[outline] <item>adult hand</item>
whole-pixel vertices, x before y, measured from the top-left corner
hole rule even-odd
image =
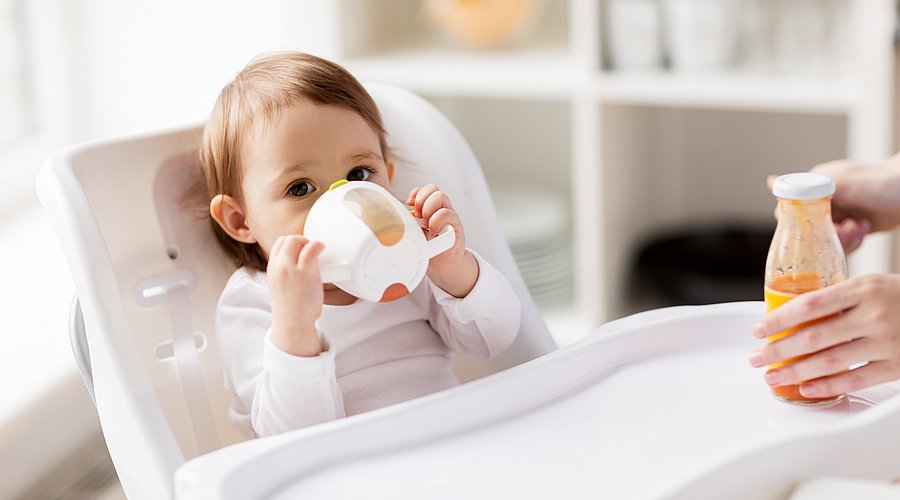
[[[826,398],[900,378],[900,301],[900,275],[872,275],[851,279],[830,287],[800,295],[767,314],[752,330],[757,338],[765,338],[791,328],[798,328],[794,333],[764,346],[751,354],[749,363],[756,368],[802,356],[809,356],[765,373],[766,382],[772,386],[792,385],[801,383],[800,392],[805,397]],[[861,363],[867,364],[846,372],[849,367]]]
[[[832,177],[836,184],[836,191],[832,200],[832,215],[838,235],[847,254],[858,248],[867,233],[892,229],[900,224],[900,155],[890,158],[882,164],[877,165],[863,164],[847,160],[832,161],[815,166],[811,171]],[[770,188],[776,176],[769,176]]]

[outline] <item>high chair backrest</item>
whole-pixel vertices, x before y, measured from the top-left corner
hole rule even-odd
[[[198,181],[196,164],[201,128],[197,127],[138,137],[72,146],[51,156],[38,177],[38,194],[54,225],[72,272],[89,347],[94,396],[107,444],[124,489],[130,498],[170,498],[174,471],[187,459],[242,439],[226,415],[231,396],[223,389],[223,376],[213,334],[214,312],[219,295],[233,268],[214,239],[205,211],[206,199],[187,188]],[[458,378],[467,381],[531,360],[556,348],[519,273],[501,231],[483,173],[465,139],[439,111],[422,98],[394,86],[366,85],[382,112],[397,167],[391,191],[402,199],[412,186],[434,183],[450,195],[465,225],[468,246],[476,250],[507,276],[523,304],[521,329],[513,346],[494,360],[477,362],[454,360]]]

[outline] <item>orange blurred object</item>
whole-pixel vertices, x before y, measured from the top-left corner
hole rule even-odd
[[[423,5],[425,14],[432,24],[451,39],[458,46],[475,49],[492,49],[511,45],[528,34],[543,5],[543,0],[425,0]]]

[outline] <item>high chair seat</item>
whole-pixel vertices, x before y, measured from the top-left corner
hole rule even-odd
[[[94,397],[107,445],[128,498],[171,499],[174,473],[186,460],[243,440],[226,415],[232,397],[224,390],[222,370],[213,333],[214,310],[220,293],[233,268],[216,243],[205,214],[208,201],[203,193],[188,189],[198,183],[196,164],[201,126],[148,135],[76,145],[52,155],[41,170],[37,185],[39,197],[50,217],[69,263],[78,299],[73,305],[71,331],[77,360]],[[372,84],[366,86],[381,110],[397,167],[391,191],[402,200],[413,186],[434,183],[449,195],[465,224],[467,243],[508,278],[522,304],[521,327],[514,345],[495,359],[476,362],[454,358],[454,368],[460,381],[469,381],[510,368],[555,350],[556,346],[518,271],[500,228],[482,170],[464,138],[438,110],[420,97],[396,87]]]
[[[729,499],[782,500],[801,482],[819,476],[841,476],[878,480],[885,484],[900,475],[900,399],[896,385],[887,384],[851,394],[838,406],[825,410],[788,406],[772,397],[759,371],[751,368],[745,357],[760,341],[748,333],[764,312],[764,303],[751,302],[665,309],[640,314],[606,325],[579,342],[525,364],[448,391],[348,418],[324,428],[301,430],[227,448],[190,460],[176,474],[177,498],[234,500],[311,498],[440,499],[601,498],[711,500]]]

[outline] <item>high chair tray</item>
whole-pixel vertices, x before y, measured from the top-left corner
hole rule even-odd
[[[315,427],[234,445],[187,462],[176,474],[177,498],[386,498],[715,498],[734,485],[746,483],[727,497],[780,498],[799,477],[841,473],[841,466],[868,471],[868,478],[890,474],[884,463],[893,463],[900,476],[900,447],[895,444],[900,434],[900,397],[885,401],[898,391],[889,384],[855,394],[831,409],[798,408],[775,400],[762,380],[762,371],[750,367],[746,357],[761,341],[751,336],[751,325],[765,313],[762,303],[733,303],[652,311],[607,324],[580,342],[523,365],[444,392]],[[885,445],[870,447],[866,454],[853,455],[855,435],[886,424],[890,433],[865,438]],[[825,447],[800,462],[791,462],[791,450],[807,450]],[[768,482],[763,472],[776,469],[782,475]]]

